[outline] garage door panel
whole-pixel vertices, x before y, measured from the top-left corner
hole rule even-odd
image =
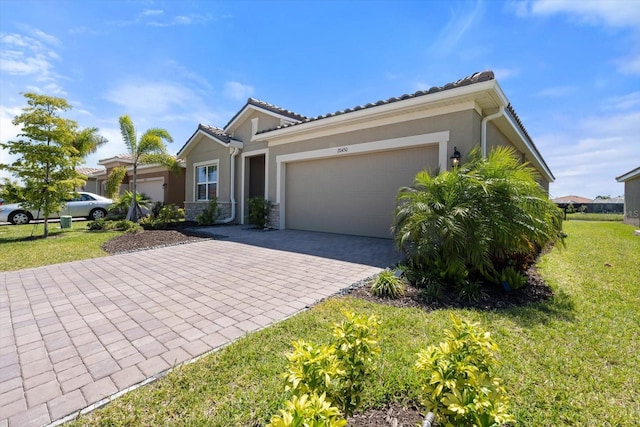
[[[286,174],[285,223],[286,228],[390,238],[390,228],[392,223],[397,191],[400,187],[411,185],[417,171],[437,165],[438,147],[430,147],[363,154],[333,158],[291,163],[287,164]]]
[[[138,181],[136,185],[138,193],[144,193],[148,197],[155,202],[164,202],[164,188],[163,186],[164,180],[162,178],[145,181]]]

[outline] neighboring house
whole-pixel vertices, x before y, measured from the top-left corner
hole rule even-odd
[[[624,212],[624,198],[620,196],[618,197],[597,197],[593,201],[587,208],[587,213],[613,213],[620,214]]]
[[[594,200],[583,197],[574,195],[567,195],[569,196],[565,196],[557,198],[552,199],[552,202],[558,204],[567,204],[580,205],[590,203],[594,202],[592,201]]]
[[[620,176],[616,177],[616,181],[624,183],[624,223],[631,224],[640,227],[640,167],[638,167]]]
[[[241,109],[223,128],[200,125],[177,154],[186,164],[186,190],[185,207],[188,219],[194,219],[212,197],[217,197],[221,221],[247,223],[248,199],[257,196],[266,198],[271,204],[269,223],[272,227],[318,231],[389,238],[398,188],[411,185],[417,172],[425,170],[451,169],[451,158],[456,148],[461,154],[463,163],[471,148],[478,145],[486,152],[498,145],[514,146],[524,162],[529,161],[539,174],[539,182],[547,190],[554,178],[491,71],[485,71],[443,86],[310,118],[252,98]]]
[[[76,171],[81,174],[87,177],[86,183],[82,187],[75,189],[78,191],[84,191],[89,192],[100,195],[100,188],[98,182],[97,176],[105,172],[105,168],[83,167],[76,167]]]
[[[179,174],[173,174],[166,167],[156,164],[139,164],[137,168],[137,192],[143,193],[155,202],[163,202],[167,204],[173,204],[183,207],[185,198],[185,170],[183,165]],[[127,166],[127,173],[121,186],[121,191],[128,190],[132,190],[133,176],[133,162],[131,154],[121,154],[110,158],[99,160],[99,164],[105,167],[89,176],[88,184],[93,179],[96,183],[96,194],[105,195],[106,180],[108,175],[115,167],[122,166]]]

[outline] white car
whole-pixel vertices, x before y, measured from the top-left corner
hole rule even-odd
[[[74,217],[85,217],[92,220],[103,218],[107,215],[107,209],[113,204],[113,200],[92,193],[84,192],[76,192],[77,196],[72,199],[67,201],[65,208],[58,212],[52,213],[49,218],[58,218],[66,215]],[[31,221],[37,219],[43,219],[42,215],[35,211],[29,211],[25,210],[18,204],[0,204],[0,222],[9,222],[15,225],[20,224],[27,224]]]

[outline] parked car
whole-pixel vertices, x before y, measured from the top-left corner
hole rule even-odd
[[[56,218],[67,215],[74,217],[85,217],[92,220],[103,218],[107,215],[107,209],[113,204],[113,200],[92,193],[84,192],[77,192],[75,197],[67,201],[64,209],[58,212],[52,213],[49,218]],[[15,225],[20,224],[27,224],[31,221],[37,219],[43,219],[42,215],[37,211],[28,211],[23,209],[18,203],[0,205],[0,222],[9,222]]]

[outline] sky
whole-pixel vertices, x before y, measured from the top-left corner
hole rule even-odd
[[[129,114],[138,132],[157,127],[167,129],[175,141],[167,147],[175,155],[201,123],[223,127],[251,96],[310,117],[450,83],[478,71],[493,70],[498,81],[557,180],[550,187],[550,196],[578,195],[591,198],[601,195],[622,196],[625,187],[614,179],[640,165],[640,0],[408,1],[337,1],[93,0],[0,0],[0,141],[15,140],[19,130],[10,122],[27,105],[22,93],[33,92],[65,98],[74,108],[64,114],[82,127],[95,127],[110,141],[86,160],[85,167],[98,166],[98,161],[127,151],[120,135],[118,117]],[[2,151],[0,162],[7,163],[13,159]]]

